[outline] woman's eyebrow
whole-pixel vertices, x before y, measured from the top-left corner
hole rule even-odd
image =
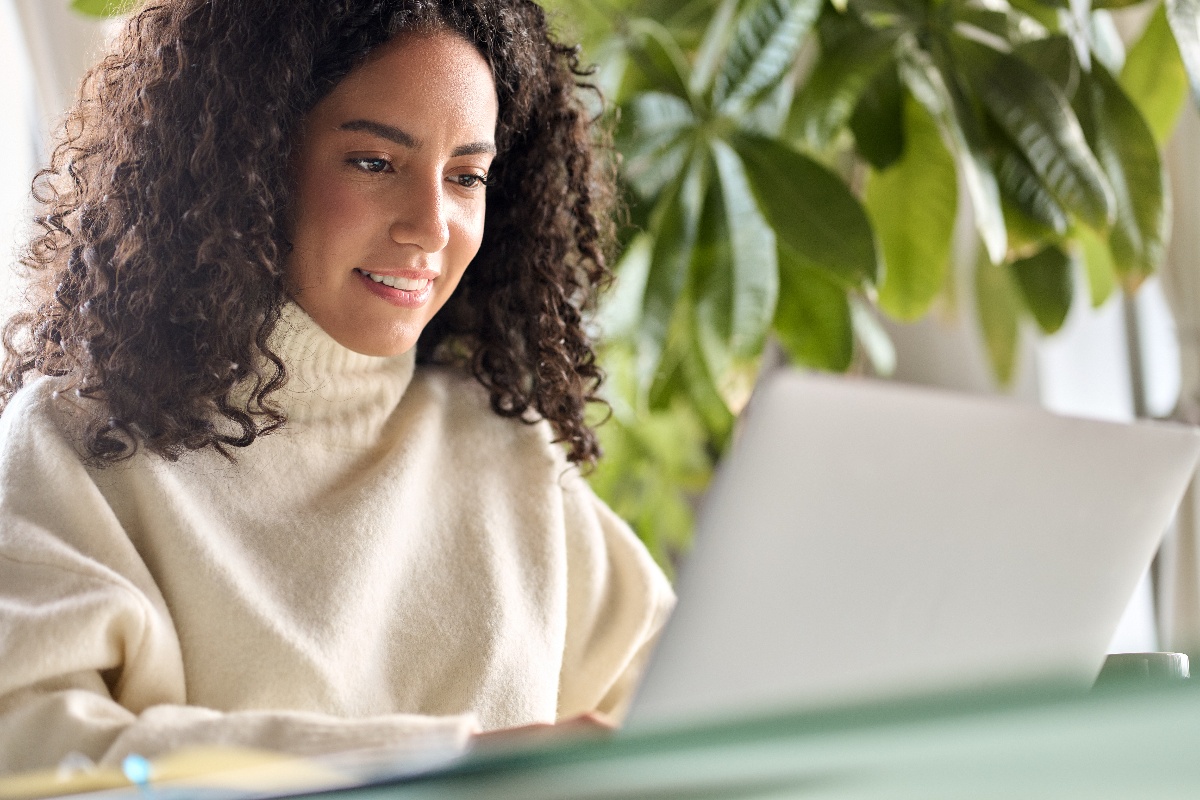
[[[357,119],[345,123],[340,126],[340,130],[365,132],[375,135],[411,149],[419,149],[421,142],[417,138],[403,130],[394,126],[375,121],[363,119]],[[454,157],[479,154],[496,155],[496,145],[490,141],[480,141],[457,146],[450,154]]]
[[[458,146],[450,153],[453,157],[482,154],[495,156],[497,151],[493,142],[487,141],[481,141]]]
[[[402,146],[414,149],[420,148],[420,141],[415,137],[399,128],[384,123],[363,119],[357,119],[345,123],[340,126],[341,130],[366,132],[391,141]]]

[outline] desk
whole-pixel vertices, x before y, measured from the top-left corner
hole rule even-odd
[[[670,731],[620,734],[606,741],[566,744],[535,751],[477,755],[446,772],[396,785],[343,790],[318,796],[350,800],[488,798],[616,800],[623,797],[668,800],[734,798],[876,799],[991,798],[1008,800],[1130,798],[1200,798],[1200,680],[1175,686],[1115,689],[1081,694],[1040,687],[819,713],[791,714]]]

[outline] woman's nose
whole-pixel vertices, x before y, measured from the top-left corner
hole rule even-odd
[[[398,203],[399,211],[390,228],[390,237],[398,244],[415,245],[428,254],[437,252],[446,247],[449,241],[449,222],[447,214],[446,199],[440,177],[436,181],[424,180],[421,186],[410,186]]]

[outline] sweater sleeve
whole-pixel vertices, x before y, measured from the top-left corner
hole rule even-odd
[[[676,600],[667,578],[627,524],[602,502],[573,469],[564,478],[564,504],[568,538],[568,609],[567,636],[560,687],[559,718],[564,719],[597,710],[620,721],[626,712],[641,673]]]
[[[50,400],[48,389],[36,403],[37,385],[19,393],[0,419],[0,772],[52,767],[68,753],[79,752],[101,763],[114,763],[133,751],[151,757],[186,745],[218,744],[249,746],[304,755],[360,748],[391,746],[464,747],[476,724],[473,715],[437,717],[397,714],[351,719],[309,712],[255,710],[223,712],[188,705],[181,648],[167,605],[138,553],[78,457],[44,407]]]

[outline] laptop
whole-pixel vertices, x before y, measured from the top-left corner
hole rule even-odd
[[[1067,418],[1010,400],[957,394],[870,380],[810,376],[784,369],[766,380],[743,416],[743,426],[700,511],[695,544],[678,573],[678,605],[658,645],[630,710],[626,728],[634,729],[960,690],[1050,678],[1087,688],[1094,681],[1124,609],[1151,560],[1200,458],[1200,432],[1164,423],[1119,424]]]

